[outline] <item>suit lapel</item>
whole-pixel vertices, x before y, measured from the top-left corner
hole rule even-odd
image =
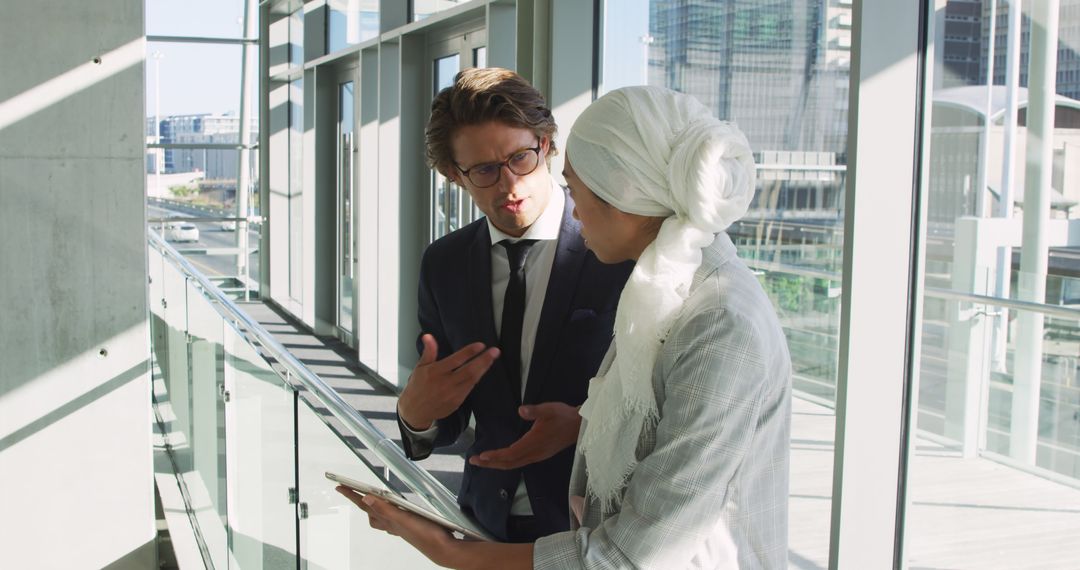
[[[538,397],[542,392],[563,324],[569,311],[578,282],[581,269],[587,251],[580,233],[580,226],[571,215],[574,205],[571,199],[567,195],[555,254],[538,326],[532,354],[524,401],[528,403],[536,403]]]
[[[496,346],[498,341],[494,326],[491,278],[490,234],[486,223],[481,223],[474,240],[469,249],[466,282],[468,290],[466,294],[469,302],[462,308],[470,313],[465,319],[472,324],[472,333],[470,337],[483,343],[488,346]]]

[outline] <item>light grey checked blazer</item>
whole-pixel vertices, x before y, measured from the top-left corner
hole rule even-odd
[[[791,371],[786,341],[773,308],[752,272],[737,258],[735,247],[724,232],[703,253],[703,263],[693,279],[690,295],[658,357],[652,377],[660,418],[658,425],[627,437],[638,437],[637,454],[639,461],[617,505],[603,513],[597,500],[586,499],[581,522],[572,519],[572,530],[537,540],[534,552],[535,569],[576,569],[786,568],[787,564],[787,528]],[[583,455],[575,457],[569,495],[585,496],[587,471]],[[609,367],[616,349],[613,343],[600,369]]]

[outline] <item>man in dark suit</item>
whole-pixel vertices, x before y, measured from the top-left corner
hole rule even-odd
[[[419,282],[420,360],[398,402],[398,416],[405,452],[413,459],[425,459],[434,447],[452,444],[474,418],[476,439],[469,449],[459,501],[491,533],[502,540],[525,542],[569,528],[567,489],[580,419],[576,409],[586,398],[588,385],[611,340],[615,307],[632,265],[602,265],[584,245],[569,197],[550,177],[548,161],[555,152],[556,125],[542,95],[515,72],[490,68],[462,70],[453,85],[436,95],[426,133],[427,163],[465,189],[486,217],[433,242],[424,253]]]

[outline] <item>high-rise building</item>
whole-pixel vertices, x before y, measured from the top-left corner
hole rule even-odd
[[[199,145],[236,144],[239,138],[239,117],[229,114],[205,114],[176,115],[160,118],[160,142],[164,144],[186,144]],[[195,171],[204,172],[207,179],[236,179],[238,163],[238,151],[231,149],[164,149],[163,173],[191,172]],[[252,117],[252,143],[257,140],[256,118]],[[153,120],[147,120],[147,136],[154,137]],[[148,172],[153,172],[152,160],[148,160]]]
[[[942,66],[942,73],[936,85],[940,87],[953,87],[979,84],[984,82],[984,67],[981,60],[983,39],[987,36],[983,33],[984,17],[984,0],[949,0],[939,15],[938,25],[941,26],[940,43]]]
[[[826,218],[835,221],[841,210],[846,156],[852,12],[849,0],[655,0],[650,3],[649,82],[694,95],[721,118],[735,122],[748,137],[759,167],[759,189],[752,209],[768,217]]]
[[[1059,9],[1058,44],[1055,89],[1055,93],[1074,99],[1080,99],[1080,0],[1060,0]],[[995,38],[993,76],[995,85],[1005,85],[1006,76],[1008,17],[1011,3],[998,1],[994,29]],[[1026,9],[1021,17],[1019,83],[1020,87],[1028,87],[1028,61],[1030,49],[1030,19]],[[988,66],[990,23],[990,0],[982,0],[981,47],[980,63],[982,71],[980,77],[983,77]]]
[[[807,0],[734,0],[722,2],[695,0],[658,0],[650,3],[650,31],[649,82],[694,95],[723,119],[735,120],[748,136],[754,150],[803,151],[843,153],[846,143],[847,101],[851,16],[850,3]]]

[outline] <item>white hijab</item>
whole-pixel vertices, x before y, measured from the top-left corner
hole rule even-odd
[[[641,428],[659,420],[652,384],[653,368],[662,343],[685,300],[694,275],[701,262],[703,248],[711,244],[717,234],[746,213],[754,192],[755,167],[747,139],[734,125],[717,119],[693,97],[663,88],[641,86],[618,89],[603,96],[587,108],[574,124],[567,140],[567,154],[578,177],[596,195],[621,211],[642,215],[666,217],[656,238],[642,253],[620,297],[615,323],[616,358],[605,375],[593,378],[581,414],[588,421],[578,447],[585,457],[589,493],[601,501],[605,508],[611,507],[637,463],[635,452]]]

